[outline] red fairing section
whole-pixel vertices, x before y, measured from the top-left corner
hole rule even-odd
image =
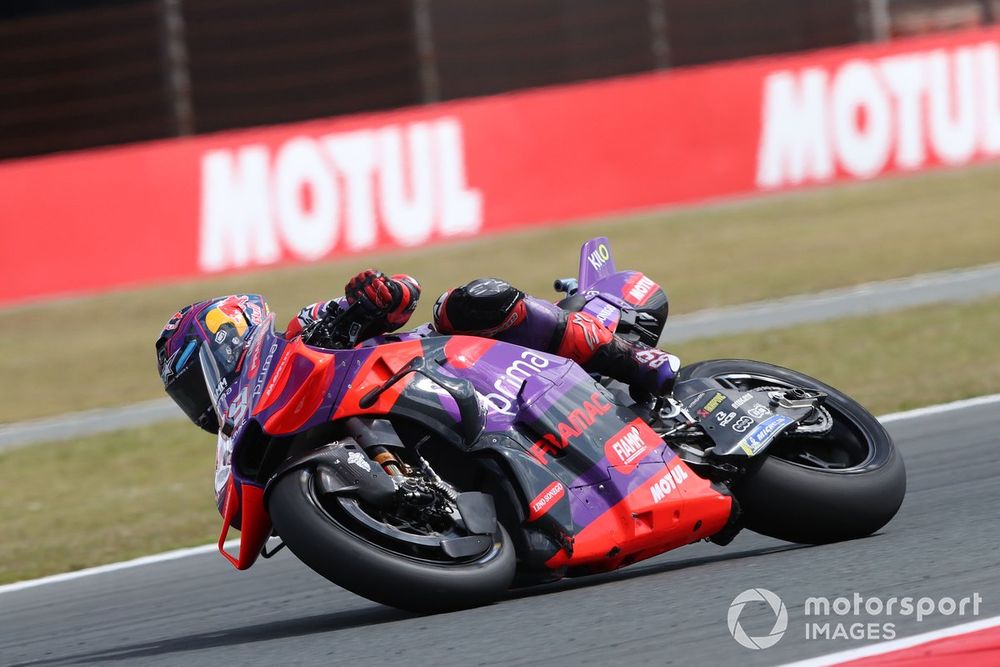
[[[272,530],[271,521],[263,501],[264,488],[248,484],[239,485],[234,479],[230,478],[223,507],[223,525],[218,544],[219,552],[239,570],[245,570],[252,566],[257,559]],[[225,550],[224,546],[230,527],[239,514],[241,530],[238,556],[234,557]]]
[[[11,221],[0,249],[0,304],[272,266],[323,261],[352,255],[418,247],[649,208],[972,164],[1000,157],[1000,28],[992,28],[694,67],[433,105],[0,163],[0,218]]]
[[[546,563],[553,569],[569,566],[586,565],[597,571],[615,570],[625,564],[642,560],[711,536],[726,525],[732,511],[732,498],[715,490],[709,481],[699,477],[676,456],[665,465],[661,462],[638,464],[663,467],[662,471],[654,475],[576,535],[573,541],[571,557],[564,548]],[[621,550],[609,557],[614,546]]]
[[[413,373],[407,375],[379,396],[375,403],[369,408],[360,407],[359,402],[367,393],[385,383],[391,376],[415,357],[423,355],[423,349],[419,340],[388,344],[374,348],[371,354],[352,379],[350,389],[341,400],[332,418],[337,420],[352,416],[366,414],[387,414],[414,377]]]
[[[450,337],[444,348],[449,364],[458,369],[466,369],[472,366],[491,348],[499,342],[494,339],[456,335]]]
[[[316,350],[305,345],[299,338],[291,342],[284,352],[271,382],[285,388],[293,369],[298,368],[310,367],[308,376],[300,382],[294,392],[277,411],[272,414],[264,424],[264,431],[272,436],[295,432],[306,423],[323,401],[324,395],[332,380],[336,370],[334,353]],[[260,403],[264,403],[264,396],[268,397],[267,404],[262,408],[259,403],[253,414],[256,414],[273,403],[275,397],[281,394],[280,390],[268,394],[269,387],[264,392]]]

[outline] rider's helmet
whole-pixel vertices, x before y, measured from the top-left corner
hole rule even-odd
[[[192,304],[175,313],[166,324],[155,344],[158,370],[166,392],[194,423],[205,430],[214,433],[218,431],[219,425],[210,392],[221,392],[239,369],[250,337],[254,328],[262,322],[269,308],[261,295],[231,295]],[[210,388],[207,378],[219,378],[216,386]],[[212,373],[205,374],[204,363],[213,364]]]

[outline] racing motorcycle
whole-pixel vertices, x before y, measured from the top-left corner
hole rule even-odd
[[[905,493],[905,467],[887,432],[869,412],[843,393],[802,373],[756,361],[726,359],[703,361],[682,368],[671,396],[633,398],[625,384],[590,374],[566,358],[487,338],[439,335],[427,324],[408,332],[357,341],[361,328],[351,309],[324,319],[291,341],[275,333],[273,313],[254,331],[236,379],[220,378],[211,353],[199,353],[221,427],[216,475],[217,502],[224,521],[218,549],[240,571],[285,546],[309,567],[336,584],[379,603],[415,611],[433,611],[488,603],[510,588],[617,569],[702,539],[725,545],[743,528],[791,542],[817,544],[867,536],[883,527],[896,514]],[[653,280],[637,271],[616,271],[608,240],[601,236],[583,245],[578,278],[555,281],[565,310],[590,312],[621,336],[655,346],[666,317],[666,294]],[[228,553],[224,545],[231,527],[240,530],[238,553]],[[268,550],[269,537],[281,542]]]

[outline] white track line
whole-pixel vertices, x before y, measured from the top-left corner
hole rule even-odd
[[[948,403],[932,405],[901,412],[892,413],[880,416],[879,419],[883,424],[929,416],[988,404],[1000,403],[1000,394],[992,394]]]
[[[937,640],[974,632],[1000,626],[1000,616],[995,616],[951,627],[919,634],[913,636],[842,651],[791,663],[787,663],[782,667],[824,667],[867,657],[889,653],[917,646]]]
[[[217,544],[207,544],[199,546],[174,550],[137,558],[130,560],[112,563],[65,573],[57,574],[35,579],[16,582],[0,586],[0,594],[13,592],[45,585],[64,582],[91,576],[153,564],[175,560],[197,555],[208,554],[218,549]],[[227,550],[238,547],[239,540],[231,540],[224,543]]]
[[[99,574],[184,558],[190,556],[210,553],[218,547],[214,543],[195,547],[180,549],[105,565],[0,586],[0,594],[66,581]],[[1000,394],[994,394],[949,403],[933,405],[902,412],[893,413],[878,417],[882,423],[889,423],[913,419],[1000,402]],[[226,543],[226,549],[237,547],[239,540],[232,540]]]

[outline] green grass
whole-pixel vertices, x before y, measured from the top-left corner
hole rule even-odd
[[[213,496],[214,438],[187,423],[174,422],[62,443],[40,445],[0,455],[0,531],[0,583],[77,569],[218,539],[219,524]]]
[[[675,313],[910,275],[922,272],[987,263],[1000,260],[1000,228],[994,214],[1000,207],[999,168],[994,166],[814,191],[705,208],[612,219],[580,225],[551,228],[387,256],[373,256],[289,269],[257,272],[0,311],[0,374],[9,390],[0,406],[0,423],[91,408],[117,405],[163,396],[154,369],[152,344],[162,324],[178,307],[200,299],[236,291],[260,291],[268,297],[282,324],[303,304],[340,294],[347,278],[359,269],[373,264],[389,272],[410,272],[424,282],[425,296],[413,322],[428,319],[432,301],[445,289],[480,275],[498,275],[539,296],[550,296],[553,277],[575,275],[580,243],[593,235],[609,235],[619,266],[641,269],[665,284]]]
[[[185,423],[178,422],[88,438],[72,443],[52,443],[0,454],[0,536],[0,583],[81,568],[172,548],[215,541],[221,522],[213,502],[214,438]],[[816,376],[853,395],[876,414],[1000,391],[1000,298],[966,304],[930,307],[877,316],[796,327],[779,331],[690,342],[673,348],[688,363],[704,358],[735,357],[753,358],[789,366]]]

